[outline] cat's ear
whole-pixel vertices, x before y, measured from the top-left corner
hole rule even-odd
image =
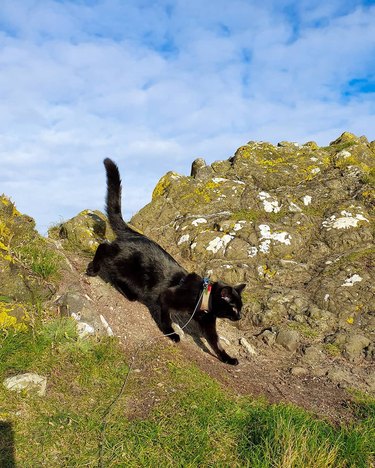
[[[221,298],[225,299],[227,300],[231,298],[232,294],[231,288],[229,287],[223,287],[221,290],[220,295],[221,293]]]
[[[247,284],[244,283],[234,286],[234,289],[238,292],[236,293],[241,294],[243,290],[246,286],[246,285]]]

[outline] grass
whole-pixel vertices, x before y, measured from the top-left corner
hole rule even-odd
[[[23,262],[37,275],[45,280],[56,279],[61,265],[61,257],[55,252],[42,243],[35,242],[19,249],[17,253]]]
[[[260,400],[233,397],[199,369],[183,360],[177,348],[160,345],[142,349],[136,363],[141,372],[131,374],[129,384],[109,415],[103,438],[103,457],[101,466],[110,467],[297,467],[369,467],[374,460],[375,445],[375,404],[373,400],[360,397],[354,409],[357,415],[356,424],[335,427],[291,405],[272,405]],[[8,333],[0,337],[0,379],[19,372],[31,371],[40,373],[48,377],[47,393],[44,398],[10,392],[0,386],[0,421],[11,426],[14,433],[15,454],[17,465],[22,467],[99,466],[99,444],[104,414],[109,405],[118,395],[127,372],[127,360],[114,338],[78,340],[73,320],[63,319],[40,324],[26,333]],[[0,452],[0,466],[10,466]]]

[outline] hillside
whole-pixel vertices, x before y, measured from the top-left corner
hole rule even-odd
[[[341,386],[358,386],[373,392],[375,388],[374,360],[375,356],[375,253],[374,244],[375,222],[375,143],[346,133],[323,149],[312,142],[301,145],[285,142],[275,146],[262,142],[251,142],[239,148],[231,158],[208,165],[201,159],[194,161],[190,178],[170,172],[160,180],[154,191],[152,202],[135,215],[131,222],[191,268],[230,282],[246,282],[245,299],[245,317],[239,325],[241,333],[256,347],[266,352],[278,344],[295,353],[294,372],[316,376],[326,375]]]
[[[145,466],[213,466],[271,466],[276,461],[283,466],[369,466],[374,452],[375,328],[374,292],[375,144],[346,133],[324,149],[311,142],[305,145],[283,142],[276,146],[261,142],[250,142],[238,149],[233,157],[208,165],[201,159],[194,161],[190,178],[169,172],[157,183],[152,200],[130,222],[164,247],[188,269],[232,282],[247,282],[243,320],[236,327],[224,321],[218,327],[224,346],[241,361],[237,368],[219,362],[193,325],[181,330],[187,316],[175,320],[183,341],[176,346],[164,338],[147,308],[136,302],[130,302],[99,278],[86,277],[85,270],[99,242],[113,236],[102,213],[88,210],[50,230],[48,240],[36,233],[33,220],[19,212],[5,195],[0,200],[0,380],[33,372],[46,380],[44,390],[35,383],[17,394],[2,386],[0,393],[0,453],[5,466],[12,466],[14,459],[22,466]]]

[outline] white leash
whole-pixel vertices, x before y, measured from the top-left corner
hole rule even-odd
[[[103,459],[104,436],[107,424],[108,417],[116,403],[117,403],[123,394],[125,390],[137,356],[140,350],[144,345],[143,341],[136,349],[133,355],[124,380],[119,392],[115,398],[112,401],[105,411],[102,419],[100,431],[99,436],[99,455],[98,468],[104,468]],[[204,286],[200,295],[194,310],[191,316],[187,322],[179,329],[184,330],[193,319],[198,309],[205,291],[205,287]],[[160,335],[162,336],[155,337],[150,340],[147,340],[149,346],[152,342],[161,338],[170,336],[176,332],[171,332],[171,333]]]

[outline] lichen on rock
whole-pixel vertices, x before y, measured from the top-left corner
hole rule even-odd
[[[16,208],[14,203],[3,194],[0,198],[0,331],[12,330],[16,332],[24,331],[32,316],[37,305],[51,298],[55,290],[58,276],[60,257],[52,245],[36,231],[34,221],[31,217],[21,214]]]
[[[51,239],[57,240],[62,243],[65,249],[83,251],[91,254],[95,252],[99,244],[103,242],[106,238],[110,239],[114,237],[103,213],[99,211],[84,210],[73,218],[49,229],[48,234]]]
[[[188,266],[203,274],[208,273],[232,282],[246,281],[256,302],[245,302],[245,327],[281,327],[299,332],[301,344],[306,342],[318,347],[322,352],[328,344],[324,340],[331,330],[343,329],[348,339],[336,348],[343,357],[349,357],[350,336],[362,336],[374,343],[375,336],[374,309],[375,259],[374,255],[375,213],[375,143],[346,132],[324,148],[313,142],[302,144],[282,142],[275,146],[269,143],[251,141],[241,147],[227,160],[208,165],[202,158],[193,162],[192,177],[179,176],[172,179],[170,172],[159,184],[164,190],[157,190],[158,196],[132,218],[132,222]],[[358,353],[358,359],[368,359],[372,352]]]

